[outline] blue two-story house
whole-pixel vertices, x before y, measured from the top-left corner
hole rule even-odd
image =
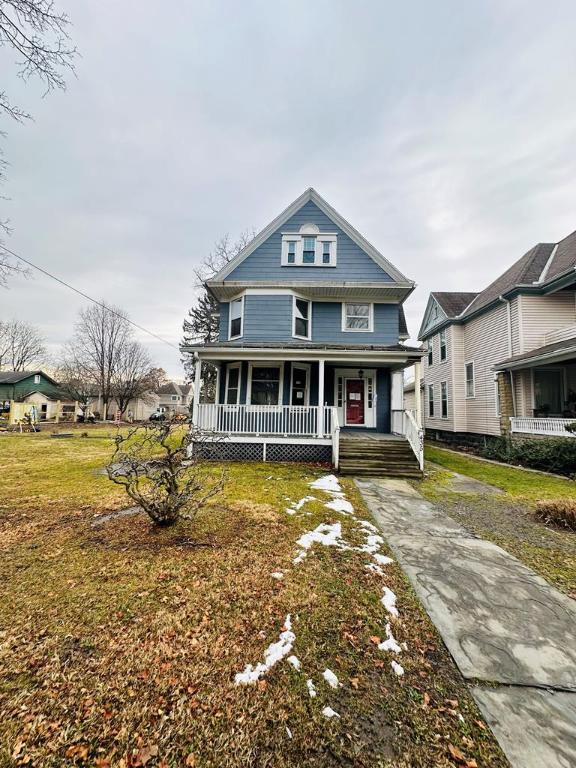
[[[200,403],[201,397],[194,397],[192,422],[216,436],[209,455],[227,459],[331,461],[343,470],[383,470],[382,459],[388,450],[393,465],[407,470],[422,467],[419,406],[414,414],[403,412],[403,368],[415,364],[418,369],[423,351],[403,345],[408,336],[402,303],[416,287],[344,219],[311,187],[266,227],[206,285],[220,306],[220,334],[217,342],[187,346],[183,350],[196,358],[195,381],[200,392],[203,361],[217,365],[216,403]]]

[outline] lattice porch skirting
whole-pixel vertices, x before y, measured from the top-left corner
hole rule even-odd
[[[223,441],[221,442],[206,442],[193,446],[193,453],[197,453],[205,459],[224,461],[237,461],[241,462],[254,461],[288,462],[331,463],[332,459],[332,445],[310,443],[242,442]]]

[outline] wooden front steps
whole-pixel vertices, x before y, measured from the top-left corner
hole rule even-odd
[[[411,447],[407,440],[394,436],[379,435],[372,433],[363,436],[356,433],[348,434],[343,431],[340,435],[340,455],[339,470],[341,474],[349,475],[395,477],[422,479],[422,473]]]

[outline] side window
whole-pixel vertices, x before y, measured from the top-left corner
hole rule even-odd
[[[244,299],[241,298],[230,302],[229,309],[230,318],[229,323],[229,340],[243,336],[243,313]]]
[[[442,418],[448,418],[448,400],[447,381],[442,381],[440,387],[441,385],[441,414]]]
[[[342,308],[342,331],[358,331],[371,332],[373,329],[373,305],[368,303],[343,303]]]
[[[433,352],[432,339],[428,339],[428,365],[431,366],[433,365]]]
[[[447,359],[446,330],[442,330],[439,335],[440,345],[440,361],[444,361]]]
[[[300,338],[310,339],[310,324],[311,302],[306,300],[295,297],[293,305],[293,336]]]
[[[430,418],[434,417],[434,388],[433,384],[428,384],[428,414]]]
[[[227,368],[225,403],[229,404],[238,404],[240,392],[240,365],[234,365]]]
[[[466,398],[475,398],[475,382],[474,361],[465,364],[465,388]]]

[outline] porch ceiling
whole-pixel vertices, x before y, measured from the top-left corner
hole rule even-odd
[[[515,370],[532,367],[543,364],[563,363],[573,360],[576,362],[576,338],[570,339],[547,345],[535,349],[520,355],[512,357],[494,366],[494,370]]]

